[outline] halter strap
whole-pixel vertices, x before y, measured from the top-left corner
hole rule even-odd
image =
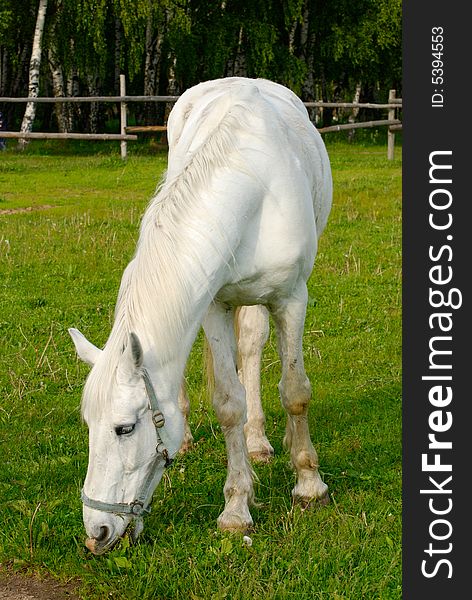
[[[172,464],[173,460],[169,455],[168,451],[162,439],[159,431],[164,425],[165,421],[163,413],[160,411],[157,397],[148,372],[145,368],[142,368],[142,375],[148,398],[153,423],[156,429],[157,442],[156,449],[156,455],[146,478],[135,500],[129,503],[109,503],[89,498],[82,488],[81,493],[81,499],[84,505],[97,510],[119,514],[129,514],[137,517],[141,517],[151,512],[150,503],[146,504],[146,500],[152,493],[162,477],[162,473],[155,477],[160,471],[159,467],[168,467]]]
[[[81,493],[81,499],[83,504],[91,508],[105,512],[120,514],[130,514],[139,517],[150,513],[151,511],[150,505],[146,506],[141,501],[137,499],[130,503],[107,503],[89,498],[82,488]]]

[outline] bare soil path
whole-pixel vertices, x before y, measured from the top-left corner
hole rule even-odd
[[[24,576],[0,571],[0,600],[80,600],[75,591],[75,586],[60,584],[51,580],[41,580],[34,577]]]
[[[0,209],[0,215],[7,215],[20,213],[24,213],[36,211],[45,210],[52,208],[54,208],[54,206],[50,205],[37,205],[39,206],[28,207],[9,209]]]

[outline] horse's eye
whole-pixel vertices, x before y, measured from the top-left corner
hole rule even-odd
[[[115,429],[115,433],[119,436],[125,435],[129,434],[133,432],[135,427],[135,423],[130,425],[126,425],[118,426]]]

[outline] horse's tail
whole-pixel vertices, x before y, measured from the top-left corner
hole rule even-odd
[[[212,401],[215,385],[215,381],[212,351],[207,339],[206,334],[204,337],[203,354],[203,358],[204,378],[206,385],[206,394],[208,402]]]

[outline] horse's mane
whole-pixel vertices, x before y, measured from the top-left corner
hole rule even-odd
[[[101,355],[87,378],[82,401],[82,413],[86,420],[109,405],[119,359],[129,339],[129,333],[136,330],[138,323],[140,331],[145,331],[156,345],[157,359],[163,363],[173,354],[188,324],[186,320],[193,302],[195,289],[207,286],[204,266],[200,262],[198,252],[198,240],[203,238],[208,241],[208,213],[202,214],[202,219],[195,219],[199,209],[199,199],[202,193],[209,194],[213,174],[218,167],[247,170],[238,151],[238,131],[248,131],[247,117],[251,112],[251,106],[245,98],[232,94],[232,100],[219,123],[210,131],[179,173],[171,177],[166,176],[160,184],[143,217],[136,252],[123,274],[117,301],[113,328]],[[212,247],[223,256],[229,254],[224,232],[220,230],[220,234],[211,240]],[[216,101],[228,101],[227,97]]]

